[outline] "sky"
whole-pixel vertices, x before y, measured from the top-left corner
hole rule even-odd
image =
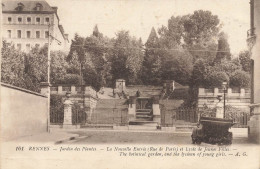
[[[58,13],[61,23],[68,34],[70,39],[73,38],[75,33],[85,37],[91,35],[95,25],[97,24],[100,32],[109,37],[115,37],[115,33],[120,30],[128,30],[132,36],[141,37],[145,43],[153,26],[156,30],[163,25],[167,26],[168,19],[172,16],[191,14],[196,10],[210,10],[213,14],[218,16],[223,26],[222,30],[228,34],[231,53],[236,55],[241,51],[247,49],[246,38],[246,32],[250,27],[250,17],[249,0],[45,0],[52,6],[58,6]]]

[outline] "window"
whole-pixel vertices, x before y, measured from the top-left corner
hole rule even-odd
[[[26,31],[27,38],[31,38],[31,31]]]
[[[45,38],[48,38],[49,36],[49,31],[45,31]]]
[[[30,23],[31,23],[31,17],[27,17],[27,22]]]
[[[40,38],[40,31],[36,31],[36,38]]]
[[[21,30],[17,30],[17,38],[21,38]]]
[[[18,17],[18,22],[21,23],[22,23],[22,17]]]
[[[11,23],[12,21],[12,17],[8,17],[8,22]]]
[[[42,4],[38,3],[36,5],[36,9],[35,7],[36,11],[41,11],[42,9]]]
[[[37,17],[36,20],[36,24],[40,24],[40,17]]]
[[[46,17],[45,20],[46,23],[49,23],[49,19],[50,21],[49,17]]]
[[[11,32],[11,30],[8,30],[8,38],[11,38],[12,37]]]
[[[19,44],[21,43],[17,44],[17,50],[21,50],[21,44]]]
[[[29,52],[30,50],[30,44],[26,44],[26,51]]]
[[[19,11],[22,11],[24,7],[24,4],[20,3],[18,3],[18,5],[16,9]]]

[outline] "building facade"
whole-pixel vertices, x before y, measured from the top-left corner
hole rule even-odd
[[[15,46],[16,49],[26,52],[28,52],[34,47],[43,47],[44,45],[48,45],[48,39],[50,34],[50,42],[52,50],[68,50],[69,46],[68,34],[65,34],[63,27],[60,23],[59,17],[57,13],[57,7],[52,7],[45,1],[16,1],[2,0],[2,35],[4,40],[8,43]]]
[[[260,71],[259,67],[260,65],[260,54],[259,50],[260,46],[260,42],[259,38],[260,32],[260,0],[250,0],[250,30],[248,30],[247,35],[247,40],[249,49],[251,54],[251,58],[253,59],[252,84],[253,93],[252,96],[252,102],[251,107],[253,110],[253,114],[249,122],[249,136],[250,140],[260,143],[260,77],[259,79]]]

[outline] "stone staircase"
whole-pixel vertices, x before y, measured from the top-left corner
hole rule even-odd
[[[130,121],[129,122],[129,130],[156,130],[158,125],[156,121],[155,123],[153,120],[153,116],[151,110],[152,109],[137,109],[136,112],[136,116],[134,120]]]

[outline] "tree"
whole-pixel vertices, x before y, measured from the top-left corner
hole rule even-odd
[[[214,72],[212,72],[208,75],[206,79],[209,87],[221,87],[223,82],[225,82],[229,83],[229,79],[228,75],[224,72],[212,71]]]
[[[162,79],[165,80],[174,80],[184,85],[189,83],[189,82],[193,67],[192,61],[192,57],[189,52],[185,51],[186,50],[178,49],[180,50],[172,51],[167,51],[168,53],[164,55],[162,66]]]
[[[50,66],[51,72],[51,83],[54,84],[63,83],[60,81],[63,81],[67,73],[68,63],[67,65],[66,59],[67,55],[64,53],[60,51],[54,51],[56,52],[51,52],[51,68]]]
[[[245,88],[250,87],[250,77],[249,73],[246,72],[242,70],[235,70],[237,71],[233,72],[230,78],[230,86],[235,87]]]
[[[183,36],[185,44],[190,47],[196,44],[207,45],[207,41],[208,42],[212,41],[213,37],[217,37],[220,28],[219,23],[219,19],[217,15],[213,15],[210,11],[198,10],[191,15],[184,16],[183,27],[184,25],[184,32]]]
[[[114,43],[113,50],[111,56],[111,67],[112,65],[111,72],[113,77],[113,81],[120,78],[126,79],[127,83],[132,84],[140,83],[138,75],[139,75],[141,70],[143,59],[143,54],[142,47],[143,45],[141,41],[136,39],[136,38],[130,36],[128,31],[120,31],[115,35],[117,36]]]
[[[157,85],[161,84],[161,62],[159,46],[159,40],[156,32],[154,28],[152,28],[151,32],[145,45],[146,49],[145,50],[145,54],[142,69],[142,80],[144,84],[150,84]]]
[[[24,60],[25,54],[21,52],[15,50],[14,46],[9,46],[4,40],[3,42],[3,46],[1,52],[2,56],[1,61],[1,81],[15,86],[21,87],[25,87],[24,74],[24,67],[25,69]]]
[[[221,61],[226,60],[231,60],[231,56],[229,44],[228,45],[227,35],[223,32],[222,31],[219,35],[218,46],[218,50],[216,55],[215,62],[217,64],[221,63]]]
[[[200,59],[196,61],[193,67],[193,69],[191,77],[191,81],[190,86],[193,88],[202,87],[206,87],[207,83],[206,82],[206,76],[207,78],[209,64],[203,59]]]
[[[247,51],[243,51],[239,53],[239,59],[241,66],[242,64],[242,69],[247,72],[251,72],[251,60],[249,51],[245,50]]]

